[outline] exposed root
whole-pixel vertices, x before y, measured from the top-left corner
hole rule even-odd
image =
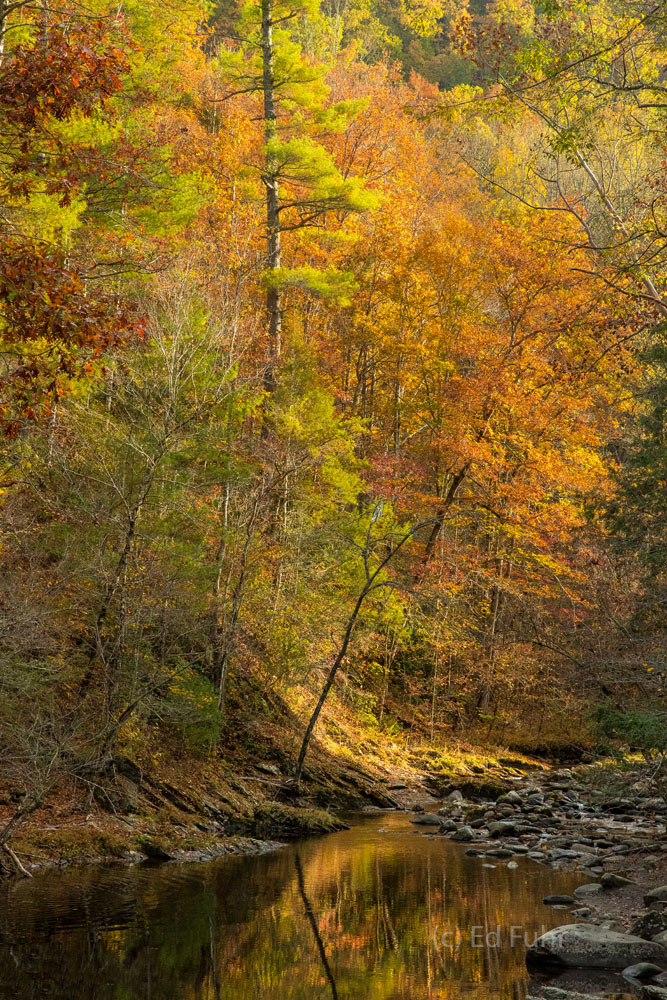
[[[32,874],[26,869],[16,854],[8,844],[2,844],[2,851],[7,855],[11,862],[13,871],[15,874],[19,874],[28,878],[32,878]]]

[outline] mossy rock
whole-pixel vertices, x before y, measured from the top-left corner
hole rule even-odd
[[[512,786],[509,782],[497,777],[485,776],[483,777],[455,777],[437,792],[439,796],[444,797],[454,790],[460,791],[466,799],[486,799],[495,801],[498,797],[508,791]]]
[[[271,801],[255,807],[252,822],[252,829],[256,836],[289,839],[295,839],[302,836],[335,832],[349,828],[339,818],[324,810],[291,806],[277,801]]]
[[[137,848],[149,858],[152,860],[164,861],[171,860],[173,856],[168,849],[168,844],[161,838],[153,837],[146,835],[139,835],[136,839]]]

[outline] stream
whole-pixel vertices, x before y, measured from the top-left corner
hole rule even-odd
[[[468,997],[472,1000],[524,1000],[528,985],[524,945],[545,929],[571,920],[568,911],[551,909],[541,902],[547,894],[569,892],[582,881],[579,874],[560,872],[521,857],[512,869],[505,860],[466,857],[464,846],[410,824],[409,814],[392,812],[354,817],[350,830],[306,841],[260,856],[230,856],[207,864],[109,865],[45,871],[34,878],[3,883],[0,911],[0,999],[5,1000],[273,1000],[418,1000]]]

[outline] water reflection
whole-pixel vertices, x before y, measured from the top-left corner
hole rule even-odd
[[[229,858],[206,865],[87,869],[42,874],[33,881],[4,885],[0,924],[0,997],[15,1000],[191,1000],[409,1000],[461,998],[523,1000],[527,991],[523,941],[568,917],[543,906],[541,900],[547,893],[568,891],[582,880],[576,875],[558,873],[520,858],[516,870],[499,860],[494,869],[465,856],[463,847],[416,831],[403,814],[364,818],[349,831],[295,845],[262,857]]]

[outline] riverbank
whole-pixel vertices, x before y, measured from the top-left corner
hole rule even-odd
[[[323,741],[314,746],[297,795],[290,784],[290,749],[275,731],[256,741],[262,757],[239,748],[225,760],[176,756],[155,761],[118,754],[111,759],[103,774],[89,780],[72,777],[50,791],[40,808],[23,820],[10,844],[16,859],[7,854],[2,858],[5,875],[32,873],[45,867],[113,861],[129,863],[147,859],[203,860],[231,853],[261,852],[295,839],[343,829],[342,811],[387,808],[406,810],[431,808],[454,784],[495,798],[521,775],[543,771],[546,765],[524,756],[454,744],[437,749],[430,744],[368,741],[356,746],[350,742],[332,747]],[[0,829],[21,805],[25,790],[0,785]]]

